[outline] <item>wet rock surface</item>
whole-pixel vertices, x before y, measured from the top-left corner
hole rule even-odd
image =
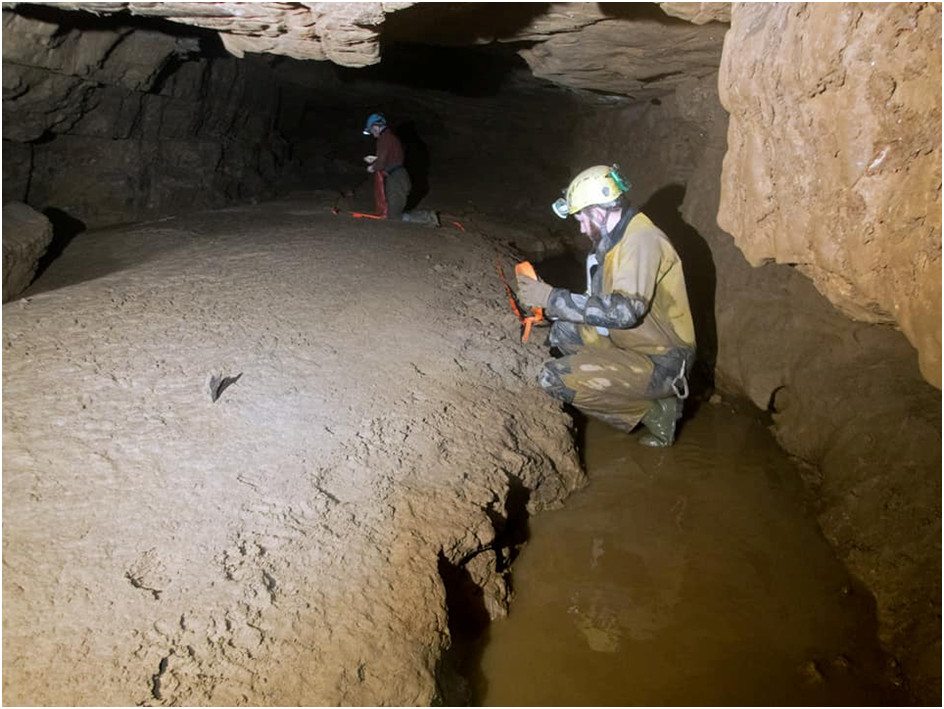
[[[80,235],[23,299],[4,306],[4,634],[4,699],[10,704],[430,704],[440,695],[441,655],[450,645],[449,612],[441,567],[465,568],[488,597],[486,614],[500,614],[507,600],[497,533],[508,519],[556,504],[583,480],[573,448],[569,418],[532,383],[542,352],[523,346],[495,267],[497,244],[475,232],[361,221],[330,214],[331,201],[311,194],[306,199],[202,214]],[[235,378],[214,400],[207,384],[213,375]]]
[[[916,3],[885,5],[742,5],[733,13],[719,79],[721,100],[730,115],[718,224],[731,235],[752,265],[774,262],[796,265],[834,305],[855,320],[898,325],[919,352],[923,375],[940,390],[941,383],[941,5]]]

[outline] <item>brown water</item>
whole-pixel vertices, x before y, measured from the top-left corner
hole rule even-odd
[[[670,450],[649,450],[627,436],[594,421],[588,423],[584,450],[590,485],[570,499],[565,508],[530,519],[530,539],[512,568],[516,595],[509,618],[492,623],[481,659],[481,675],[473,680],[475,703],[487,705],[896,705],[909,701],[896,684],[894,663],[878,649],[872,598],[853,583],[822,536],[805,501],[798,467],[780,450],[758,417],[723,404],[702,406]]]

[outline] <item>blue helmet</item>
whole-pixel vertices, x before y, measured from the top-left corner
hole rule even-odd
[[[374,113],[368,117],[365,128],[363,131],[363,135],[370,135],[370,130],[373,125],[378,124],[382,126],[387,126],[387,121],[384,115],[380,113]]]

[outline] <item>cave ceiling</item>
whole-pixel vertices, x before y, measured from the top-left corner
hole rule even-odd
[[[264,53],[306,60],[329,61],[344,67],[365,67],[382,62],[385,44],[409,43],[451,47],[508,44],[524,59],[534,76],[568,88],[643,98],[667,93],[688,77],[701,77],[718,70],[723,40],[730,17],[730,3],[535,3],[287,2],[67,2],[42,4],[100,15],[126,14],[156,18],[218,32],[223,45],[231,54]],[[26,3],[4,3],[7,7]]]

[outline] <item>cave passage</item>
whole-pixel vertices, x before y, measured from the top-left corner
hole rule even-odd
[[[357,67],[238,49],[243,25],[263,18],[213,9],[205,28],[135,13],[176,4],[132,3],[117,13],[12,2],[4,5],[3,690],[8,703],[134,705],[727,704],[933,704],[940,700],[940,393],[922,377],[913,345],[889,321],[853,320],[817,290],[819,271],[746,256],[717,222],[730,121],[719,99],[719,67],[732,13],[753,14],[758,31],[786,12],[793,23],[821,10],[789,4],[754,10],[748,3],[690,21],[666,14],[684,3],[421,3],[387,14],[379,64]],[[682,258],[698,344],[691,394],[675,448],[656,452],[551,400],[535,381],[550,353],[541,327],[526,344],[497,271],[529,259],[550,283],[582,292],[587,243],[574,220],[560,221],[550,207],[579,170],[616,162],[629,179],[628,199],[665,232]],[[411,213],[437,215],[420,223],[376,218],[365,118],[381,111],[404,143]],[[338,32],[331,50],[351,59],[380,21],[344,18],[316,24],[310,15],[327,7],[359,12],[397,3],[265,3],[252,8],[303,16],[305,32]],[[287,27],[274,19],[250,39],[262,39]],[[914,26],[941,10],[916,3]],[[869,82],[870,95],[894,90],[894,80]],[[830,96],[836,73],[812,94]],[[235,35],[207,29],[233,20]]]

